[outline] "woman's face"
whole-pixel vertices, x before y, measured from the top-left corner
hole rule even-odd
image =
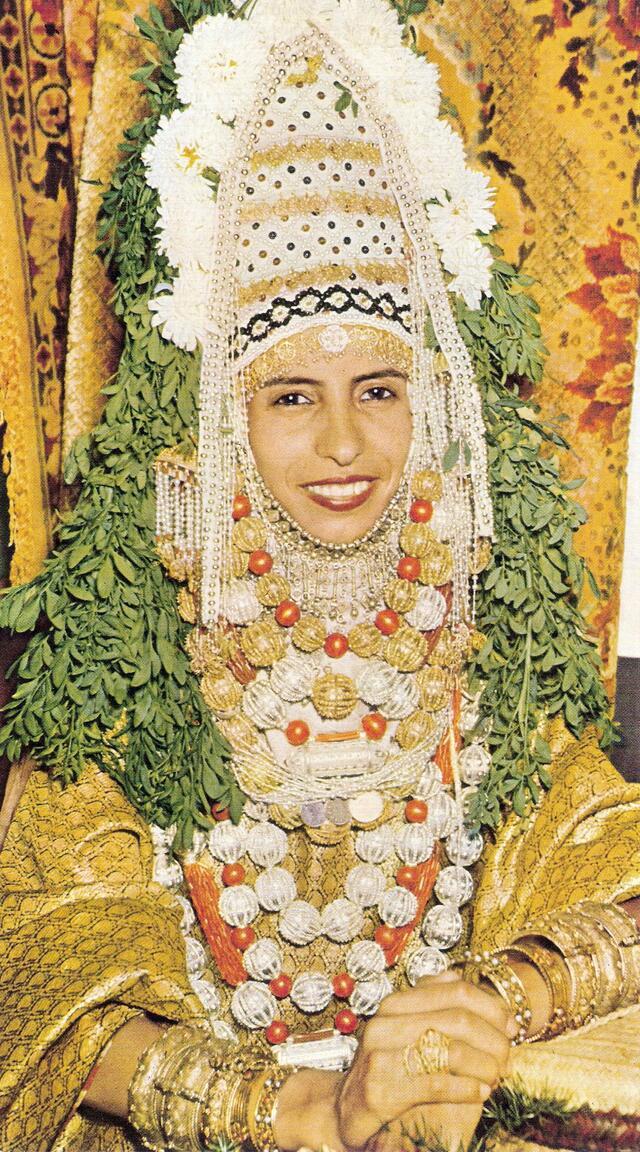
[[[267,381],[252,397],[248,410],[250,443],[258,471],[271,494],[306,533],[327,543],[350,543],[364,536],[373,526],[398,490],[411,443],[412,425],[405,372],[386,361],[347,350],[340,356],[300,359],[291,371]]]

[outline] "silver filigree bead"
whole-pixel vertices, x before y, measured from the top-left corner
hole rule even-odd
[[[331,902],[324,908],[321,917],[322,932],[330,939],[336,942],[345,943],[353,939],[363,929],[364,921],[362,909],[348,899],[340,898]]]
[[[195,923],[195,914],[192,906],[189,900],[177,892],[174,897],[181,909],[182,915],[180,928],[183,933],[187,933]]]
[[[314,907],[304,900],[296,900],[291,904],[280,914],[279,923],[279,932],[282,937],[292,943],[300,946],[311,943],[321,934],[322,928],[320,914]]]
[[[348,898],[361,908],[369,907],[377,904],[386,886],[386,880],[384,874],[379,867],[365,863],[352,868],[348,874],[345,884],[345,891]]]
[[[458,942],[462,934],[463,926],[460,914],[456,908],[451,905],[433,906],[425,915],[422,927],[422,934],[427,944],[438,949],[448,949]]]
[[[478,785],[487,773],[491,765],[491,756],[488,750],[482,745],[475,743],[461,750],[458,757],[461,777],[464,783],[470,785]]]
[[[392,853],[394,844],[392,829],[387,823],[376,829],[360,831],[356,836],[355,848],[357,855],[366,862],[372,864],[380,864]]]
[[[410,715],[419,708],[420,701],[418,685],[412,676],[398,673],[398,678],[390,692],[380,706],[380,712],[389,720],[400,720]]]
[[[452,904],[456,906],[460,906],[469,901],[473,894],[473,880],[469,872],[465,868],[457,866],[449,866],[440,871],[435,884],[435,896],[444,904]]]
[[[177,887],[181,885],[183,878],[183,873],[180,864],[176,861],[170,861],[164,856],[159,856],[154,859],[153,868],[153,879],[164,887],[169,889]]]
[[[271,868],[281,863],[287,852],[287,836],[283,829],[270,822],[264,822],[254,826],[250,831],[247,841],[247,851],[250,858],[258,867]]]
[[[430,761],[424,770],[414,790],[414,796],[421,799],[428,800],[433,796],[441,792],[443,787],[441,770],[435,762]]]
[[[291,873],[282,867],[273,867],[259,874],[255,882],[255,891],[260,904],[266,911],[272,912],[281,911],[296,899],[297,892],[295,880]]]
[[[231,1010],[234,1017],[241,1026],[251,1029],[266,1028],[271,1024],[276,1015],[277,1007],[275,998],[266,986],[259,982],[247,981],[239,986],[234,992],[231,1002]]]
[[[229,819],[217,824],[208,834],[208,847],[212,856],[226,864],[235,863],[243,856],[246,850],[247,838],[247,829],[245,824],[234,825]]]
[[[242,626],[253,622],[260,616],[262,609],[251,584],[247,581],[238,579],[231,582],[229,589],[223,599],[222,614],[229,623]]]
[[[210,1015],[214,1014],[220,1010],[220,998],[215,986],[208,981],[195,976],[190,978],[190,984],[194,992],[202,1004],[206,1012]]]
[[[276,942],[266,938],[257,941],[250,945],[243,954],[243,962],[249,976],[256,980],[270,981],[279,975],[282,969],[282,953]]]
[[[383,950],[375,941],[369,940],[356,942],[349,950],[346,957],[346,967],[349,974],[356,980],[364,980],[382,974],[386,967],[386,958]]]
[[[200,975],[206,966],[206,953],[201,943],[193,937],[187,937],[185,942],[186,946],[186,960],[187,972],[192,976]]]
[[[379,913],[382,920],[391,927],[397,928],[405,926],[415,918],[418,908],[418,902],[416,896],[406,888],[396,885],[388,890],[381,898],[378,905]]]
[[[432,855],[435,843],[434,838],[427,824],[407,824],[398,830],[395,839],[395,851],[404,864],[412,866],[422,863],[429,859]]]
[[[254,681],[245,688],[243,695],[242,708],[246,715],[261,729],[265,730],[282,728],[286,718],[286,711],[284,703],[275,693],[268,683],[261,681]]]
[[[323,974],[316,972],[303,972],[294,980],[290,995],[292,1002],[305,1013],[316,1013],[324,1010],[331,1001],[333,994],[332,984],[329,978]]]
[[[252,888],[247,885],[236,885],[224,889],[221,893],[219,899],[219,911],[225,922],[233,927],[246,927],[255,919],[259,912],[259,906],[256,894]]]
[[[482,853],[483,847],[483,838],[479,832],[471,832],[464,828],[458,828],[446,840],[446,850],[450,860],[455,864],[467,868],[478,861]]]
[[[384,973],[380,975],[367,980],[359,981],[356,985],[349,999],[352,1010],[359,1016],[369,1016],[375,1013],[383,999],[393,991],[393,987],[387,975]]]
[[[279,697],[288,702],[297,702],[310,695],[311,687],[320,667],[321,661],[319,653],[300,653],[291,649],[284,658],[276,663],[271,671],[270,682],[272,689]]]
[[[449,793],[442,791],[430,797],[429,808],[426,824],[435,839],[441,839],[453,831],[458,821],[458,811],[455,801]]]
[[[408,981],[414,987],[422,977],[436,975],[447,969],[448,963],[446,956],[437,948],[429,947],[422,947],[411,955],[407,961],[405,969]]]
[[[446,611],[446,602],[442,594],[433,587],[425,586],[419,590],[417,602],[413,608],[407,613],[405,618],[410,625],[420,631],[431,631],[439,627],[443,622]]]
[[[373,706],[379,705],[386,700],[401,676],[397,671],[381,660],[372,659],[367,661],[364,667],[357,675],[355,681],[359,697],[367,704]]]

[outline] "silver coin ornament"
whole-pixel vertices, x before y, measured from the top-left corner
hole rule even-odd
[[[281,913],[279,919],[279,931],[281,936],[289,942],[300,946],[311,943],[321,934],[322,928],[320,914],[314,907],[304,900],[296,900]]]
[[[345,891],[348,898],[361,908],[371,907],[377,904],[386,886],[386,878],[379,867],[369,864],[361,864],[353,867],[346,878]]]
[[[416,824],[407,824],[400,828],[396,834],[395,847],[397,854],[404,864],[414,866],[424,862],[431,858],[435,844],[434,838],[426,823],[418,823]]]
[[[361,700],[372,706],[377,706],[387,699],[396,684],[401,678],[398,672],[389,665],[383,661],[374,659],[368,661],[355,678],[356,689]]]
[[[279,975],[282,970],[282,953],[276,942],[268,939],[261,939],[250,945],[244,953],[243,960],[246,970],[250,977],[259,981],[270,981]]]
[[[394,847],[394,839],[391,827],[387,823],[376,829],[360,831],[356,836],[355,849],[358,856],[364,861],[371,864],[379,864],[389,857]]]
[[[461,750],[458,757],[461,777],[464,783],[470,785],[478,785],[486,775],[491,765],[491,757],[489,751],[482,745],[474,743]]]
[[[307,827],[318,828],[322,826],[326,821],[326,807],[324,801],[318,800],[304,802],[301,806],[300,811],[301,818]]]
[[[426,824],[435,839],[441,839],[451,833],[458,823],[458,812],[456,804],[452,796],[448,792],[442,791],[430,797],[429,810]]]
[[[284,703],[267,682],[260,680],[256,680],[245,688],[242,701],[242,707],[247,717],[255,723],[258,728],[265,730],[282,728],[286,720],[286,711]]]
[[[222,612],[223,616],[229,623],[242,626],[253,622],[260,616],[262,608],[250,583],[244,580],[234,580],[224,598]]]
[[[422,933],[426,943],[434,948],[446,950],[454,946],[461,937],[463,928],[462,919],[458,910],[453,905],[441,905],[430,908],[423,919]]]
[[[250,1029],[266,1028],[270,1025],[276,1016],[277,1006],[274,996],[264,984],[252,981],[246,981],[235,990],[231,1002],[231,1010],[234,1017],[240,1025]]]
[[[259,905],[255,891],[249,885],[236,885],[223,889],[219,898],[219,911],[225,922],[233,927],[246,927],[255,919],[259,912]]]
[[[236,863],[244,854],[246,850],[247,836],[246,826],[242,822],[236,826],[228,819],[217,824],[208,835],[208,845],[211,855],[216,859],[226,864]]]
[[[448,968],[448,962],[446,956],[439,949],[431,947],[422,947],[414,952],[407,961],[405,969],[408,981],[414,987],[421,978],[440,974]]]
[[[290,998],[296,1006],[306,1013],[316,1013],[324,1010],[330,1004],[333,994],[332,983],[328,977],[318,972],[303,972],[294,981],[291,989]]]
[[[267,821],[253,826],[247,840],[247,852],[251,859],[258,867],[271,868],[279,864],[286,855],[288,847],[286,832],[274,824]]]
[[[380,900],[378,906],[380,917],[385,923],[394,928],[404,927],[415,918],[418,908],[418,902],[416,896],[406,888],[396,885],[386,891]]]
[[[346,970],[355,980],[365,980],[382,974],[386,967],[386,958],[383,950],[374,940],[362,940],[352,945],[346,956]]]
[[[295,880],[291,873],[282,867],[274,867],[260,873],[255,882],[255,889],[258,900],[262,908],[269,912],[280,912],[295,900],[297,893]]]
[[[349,1003],[353,1011],[359,1016],[369,1016],[375,1013],[383,999],[393,991],[392,985],[386,973],[357,983],[349,999]]]
[[[333,799],[326,802],[325,808],[327,821],[337,826],[342,826],[351,822],[351,815],[347,801],[340,799]]]
[[[471,874],[464,868],[456,865],[446,867],[439,872],[435,885],[435,896],[444,904],[452,904],[457,907],[469,902],[473,894],[473,880]]]
[[[477,862],[482,854],[483,848],[483,838],[479,832],[471,832],[463,827],[454,831],[447,839],[445,844],[448,857],[452,863],[464,867],[468,867]]]
[[[400,720],[406,718],[419,708],[420,699],[418,687],[413,677],[399,673],[392,689],[379,706],[382,714],[389,720]]]
[[[431,586],[424,586],[419,591],[417,601],[414,607],[407,613],[405,618],[410,625],[420,631],[431,631],[439,627],[443,622],[446,612],[446,602],[441,593]]]
[[[370,791],[359,793],[348,801],[349,809],[353,819],[362,823],[370,823],[376,820],[381,816],[384,809],[384,798],[381,793],[376,790],[370,790]],[[382,754],[380,749],[376,750]]]
[[[201,943],[192,937],[187,937],[185,942],[186,944],[186,962],[187,972],[191,975],[200,975],[206,966],[206,953]]]
[[[331,940],[340,943],[345,943],[351,940],[362,931],[364,920],[362,909],[348,899],[339,898],[327,904],[321,915],[321,924],[323,933]]]

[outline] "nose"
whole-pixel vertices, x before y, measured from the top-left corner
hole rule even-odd
[[[315,445],[318,456],[334,461],[339,466],[344,467],[353,463],[361,453],[363,446],[363,437],[357,413],[350,402],[340,404],[328,404],[321,415]]]

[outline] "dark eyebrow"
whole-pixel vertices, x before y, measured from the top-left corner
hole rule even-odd
[[[300,377],[279,376],[271,378],[262,385],[262,388],[272,388],[270,387],[305,385],[319,386],[322,382],[312,378]],[[400,379],[406,381],[407,377],[406,373],[392,368],[389,368],[365,373],[353,378],[353,383],[357,384],[371,380],[394,378]]]

